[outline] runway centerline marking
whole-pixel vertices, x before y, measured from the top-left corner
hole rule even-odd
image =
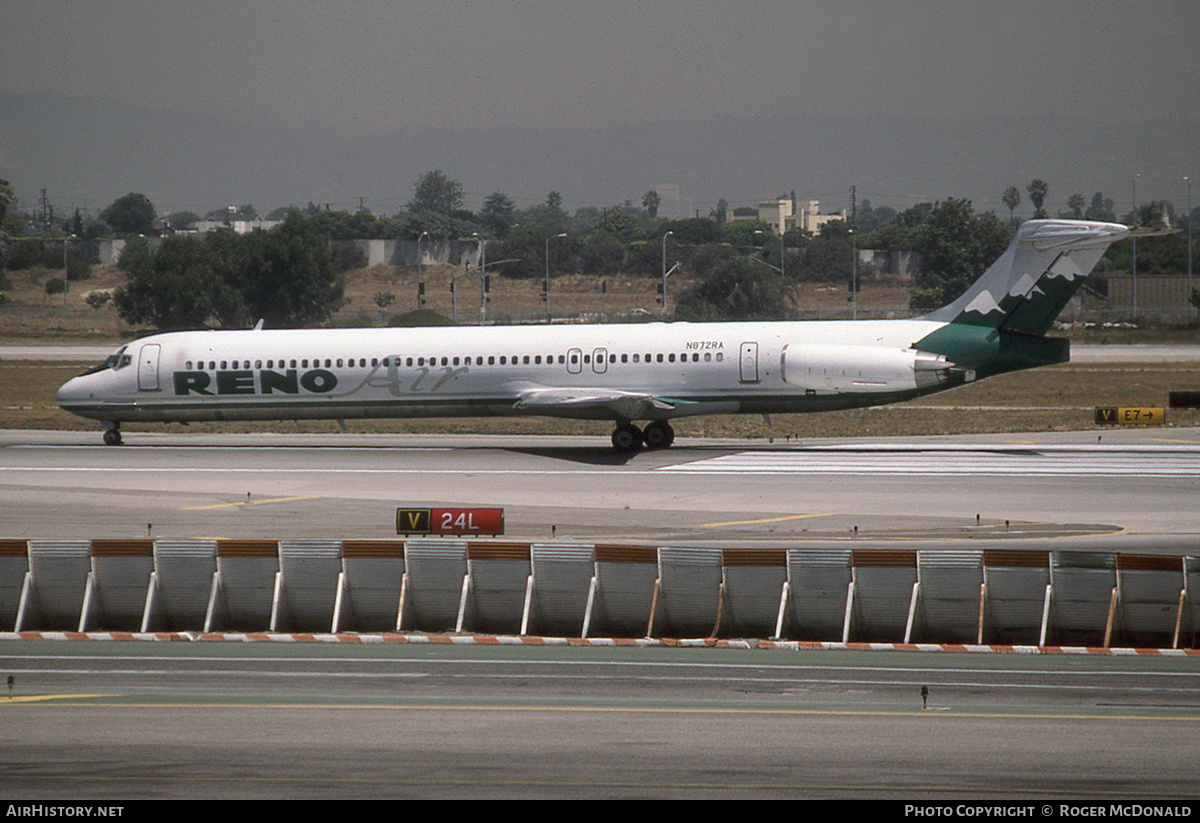
[[[811,513],[749,520],[714,523],[699,524],[697,528],[711,528],[742,525],[753,525],[776,522],[832,516],[832,513]]]
[[[311,496],[294,496],[292,497],[266,498],[254,500],[239,501],[208,505],[191,507],[187,507],[183,510],[192,511],[198,511],[234,507],[306,500],[317,499]]]

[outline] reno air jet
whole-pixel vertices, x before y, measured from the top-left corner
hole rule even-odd
[[[1088,221],[1038,220],[1023,223],[1004,254],[955,302],[918,318],[901,320],[673,323],[401,329],[188,331],[152,335],[121,347],[98,366],[64,384],[56,396],[63,410],[103,422],[105,444],[120,445],[123,422],[384,418],[533,415],[614,421],[613,446],[623,452],[671,445],[673,418],[710,414],[810,412],[873,406],[908,400],[1001,373],[1068,361],[1068,341],[1044,335],[1109,244],[1130,234],[1126,226]]]

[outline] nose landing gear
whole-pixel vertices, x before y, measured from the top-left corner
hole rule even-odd
[[[121,434],[117,424],[114,424],[104,432],[103,437],[104,444],[110,446],[118,446],[123,444]]]

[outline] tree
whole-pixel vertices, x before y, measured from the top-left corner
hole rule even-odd
[[[785,318],[789,305],[788,289],[779,274],[767,266],[753,263],[745,258],[733,258],[719,265],[707,276],[697,281],[680,293],[676,305],[676,317],[683,320],[714,321],[773,320]]]
[[[1015,208],[1019,205],[1021,198],[1019,189],[1015,186],[1009,186],[1005,191],[1002,197],[1002,201],[1010,209],[1010,224],[1014,223],[1014,214]]]
[[[561,195],[558,191],[552,191],[548,193],[545,204],[547,208],[553,211],[561,211],[562,207],[563,199]]]
[[[481,214],[490,215],[494,215],[507,218],[512,216],[515,210],[515,206],[511,199],[504,194],[497,191],[487,196],[484,201],[481,210]]]
[[[1030,182],[1026,189],[1029,195],[1031,203],[1035,206],[1034,219],[1044,219],[1047,215],[1043,207],[1044,200],[1048,192],[1048,184],[1039,179],[1035,179]]]
[[[132,192],[117,199],[100,213],[100,218],[112,228],[115,233],[124,235],[149,234],[153,231],[156,214],[153,204],[144,194]]]
[[[7,210],[10,204],[15,201],[15,194],[11,184],[8,180],[0,178],[0,273],[7,267],[7,253],[6,232],[4,228],[4,222]]]
[[[1068,199],[1067,205],[1071,212],[1073,218],[1079,219],[1083,216],[1083,212],[1086,202],[1083,196],[1079,192],[1071,195]]]
[[[1096,192],[1093,196],[1090,204],[1084,214],[1085,219],[1100,221],[1115,221],[1114,201],[1110,198],[1104,198],[1100,192]]]
[[[448,177],[441,169],[424,173],[416,182],[413,199],[408,203],[408,210],[414,212],[428,212],[449,217],[453,212],[461,207],[463,199],[463,188],[461,183]]]
[[[727,220],[729,210],[728,201],[724,198],[719,198],[715,209],[711,211],[710,216],[719,224],[724,224]]]
[[[121,262],[128,266],[129,280],[113,297],[120,316],[132,325],[149,325],[162,330],[246,325],[259,319],[276,328],[309,325],[324,321],[342,304],[343,284],[334,264],[334,252],[329,237],[296,211],[276,228],[240,236],[228,231],[210,232],[201,239],[184,235],[169,235],[154,254],[131,253]],[[129,245],[137,249],[141,244],[132,239]]]
[[[128,264],[130,281],[115,291],[113,299],[119,315],[131,325],[148,325],[161,330],[191,329],[225,325],[237,321],[240,315],[241,299],[228,274],[227,260],[222,260],[223,253],[228,251],[229,233],[213,233],[201,240],[184,234],[167,237],[152,256],[133,255]]]
[[[7,179],[0,178],[0,225],[2,223],[7,211],[8,206],[15,201],[15,194],[11,184]]]
[[[297,215],[291,215],[279,226],[265,232],[259,231],[245,236],[238,281],[249,320],[261,320],[273,327],[299,327],[323,322],[342,305],[345,284],[335,269],[333,252],[328,237],[316,231],[310,223]]]
[[[642,203],[644,209],[650,218],[657,218],[658,209],[661,204],[661,198],[656,191],[651,190],[646,192],[643,196]]]
[[[975,216],[970,201],[951,199],[936,204],[917,232],[917,241],[912,249],[920,254],[920,269],[915,279],[910,302],[914,309],[927,310],[946,305],[959,297],[1007,247],[1011,234],[1010,230],[992,215]]]

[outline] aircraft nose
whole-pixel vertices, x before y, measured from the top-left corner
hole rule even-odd
[[[58,389],[57,396],[57,401],[61,408],[78,403],[82,401],[92,399],[94,393],[89,391],[86,380],[82,377],[76,377],[69,380]]]

